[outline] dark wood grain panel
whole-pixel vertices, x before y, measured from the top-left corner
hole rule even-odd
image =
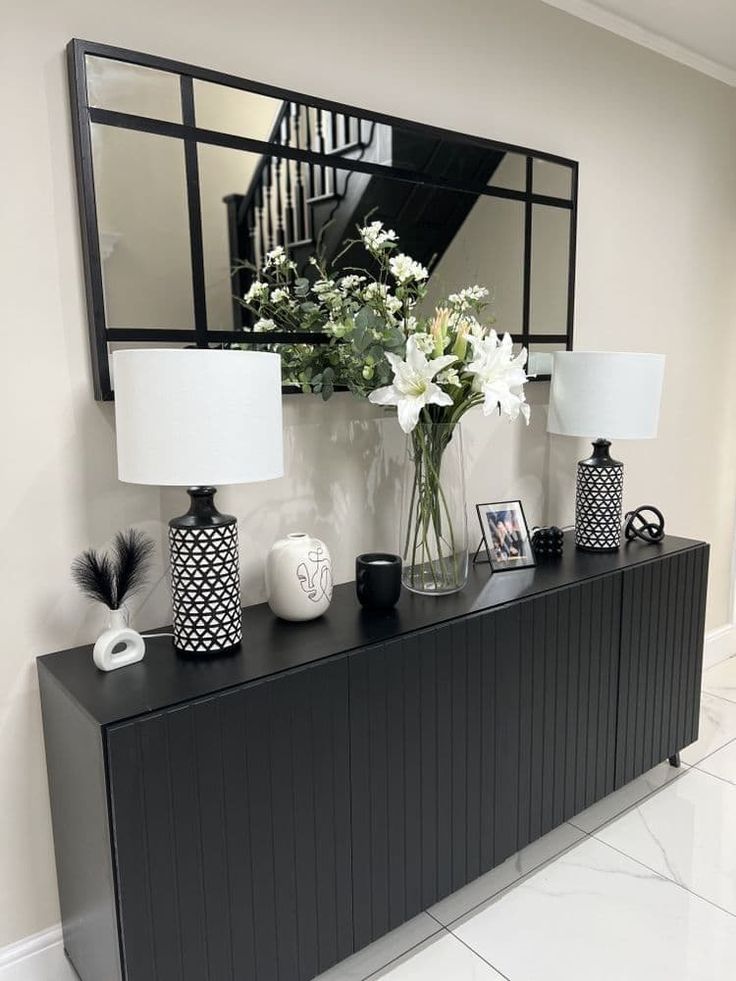
[[[615,785],[619,787],[674,754],[697,738],[704,635],[707,580],[708,546],[701,546],[625,571],[622,575],[622,596],[620,658],[618,678],[617,750],[615,764]]]
[[[154,945],[154,926],[150,884],[150,871],[147,838],[147,816],[143,782],[140,726],[131,724],[120,728],[108,737],[108,749],[112,800],[124,802],[120,808],[113,807],[113,822],[118,882],[121,938],[126,977],[138,981],[156,981],[156,951]],[[148,725],[155,725],[155,720],[149,720]]]
[[[270,682],[110,729],[109,752],[116,849],[120,871],[120,905],[128,981],[208,978],[226,981],[248,977],[255,981],[308,980],[354,950],[352,904],[348,738],[347,667],[344,658],[309,672],[298,672]]]
[[[481,620],[476,617],[466,623],[467,662],[466,719],[467,728],[466,761],[467,810],[466,872],[470,880],[480,876],[482,870],[481,853],[481,840],[484,826],[481,799],[483,761],[482,756],[482,720],[481,687],[483,655],[481,645]]]
[[[222,755],[222,767],[228,778],[224,784],[224,831],[228,861],[227,883],[229,892],[230,918],[232,926],[231,945],[233,976],[238,979],[255,975],[256,952],[255,909],[264,897],[255,894],[252,870],[253,862],[253,843],[250,831],[252,818],[251,800],[249,790],[249,760],[246,719],[239,699],[227,698],[221,700],[220,713]]]
[[[708,556],[708,547],[694,544],[651,552],[651,561],[619,561],[609,572],[514,597],[513,576],[503,577],[510,600],[434,621],[424,629],[379,629],[383,640],[242,685],[104,727],[83,713],[58,678],[40,665],[65,930],[83,981],[119,978],[129,981],[307,981],[474,878],[697,737]],[[77,824],[88,831],[101,872],[78,877],[68,858],[84,851],[74,840]],[[87,761],[88,776],[70,772],[65,752]],[[98,899],[99,917],[85,917],[86,893]],[[312,645],[325,625],[302,626]],[[78,813],[76,794],[95,820]],[[117,923],[110,920],[112,896],[117,899]],[[100,949],[90,939],[99,928]]]
[[[171,794],[168,734],[164,718],[158,717],[145,727],[130,727],[139,740],[139,761],[146,761],[140,771],[143,813],[141,828],[145,836],[145,855],[149,868],[147,886],[149,904],[143,907],[143,913],[150,915],[156,977],[185,976],[181,942],[179,892],[176,880],[176,850],[172,835],[173,813]]]
[[[494,690],[487,694],[495,701],[492,710],[495,721],[493,738],[495,779],[492,814],[484,815],[483,825],[493,834],[493,865],[499,864],[518,849],[519,801],[519,732],[518,723],[520,712],[520,626],[522,617],[529,614],[529,604],[520,604],[498,612],[494,617],[495,632],[493,646],[483,652],[485,657],[495,667]],[[482,712],[488,707],[484,703]]]
[[[85,981],[102,978],[112,981],[122,981],[123,969],[121,963],[114,863],[110,841],[105,733],[81,709],[43,665],[39,664],[39,685],[43,723],[44,742],[53,828],[56,869],[63,926],[64,948]]]
[[[207,944],[206,921],[204,915],[204,889],[201,871],[203,845],[196,778],[197,772],[191,762],[196,759],[196,740],[195,717],[189,705],[166,715],[166,726],[169,749],[169,781],[171,790],[172,812],[171,834],[176,856],[176,877],[172,887],[178,897],[182,961],[182,977],[189,981],[207,976]],[[112,805],[120,823],[130,819],[126,813],[124,796],[116,794],[113,787],[111,795]],[[114,742],[118,734],[118,729],[110,729],[110,743]],[[121,908],[125,910],[126,900],[121,895]],[[135,975],[130,975],[128,981],[135,981]]]
[[[522,847],[613,789],[617,689],[611,682],[617,674],[621,584],[615,576],[440,627],[354,654],[349,660],[350,688],[351,782],[353,809],[353,882],[356,943],[365,944],[503,861]],[[421,873],[421,890],[417,889],[417,868]]]

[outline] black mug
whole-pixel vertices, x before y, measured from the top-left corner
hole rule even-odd
[[[358,600],[365,609],[372,610],[389,609],[395,606],[399,598],[401,590],[402,561],[400,556],[388,553],[375,553],[360,554],[356,559],[356,589]]]

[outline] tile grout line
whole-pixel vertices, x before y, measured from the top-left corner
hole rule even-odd
[[[736,704],[736,699],[730,698],[726,696],[719,694],[714,691],[706,689],[701,689],[701,694],[706,694],[710,696],[715,697],[732,705]]]
[[[485,957],[472,947],[464,940],[447,927],[442,924],[440,924],[445,932],[452,937],[483,962],[487,964],[490,968],[506,981],[512,981],[509,977]],[[438,923],[441,923],[432,914],[428,914]]]
[[[582,842],[589,835],[574,825],[576,831],[581,831],[581,836],[557,852],[533,866],[514,880],[478,902],[467,910],[450,920],[448,924],[443,924],[443,928],[454,934],[454,927],[485,905],[499,899],[531,876],[567,853]],[[435,915],[425,910],[436,922],[440,922]]]
[[[704,776],[711,777],[720,781],[732,787],[736,785],[736,781],[721,776],[704,769],[701,769],[699,765],[696,765],[690,768],[695,769]]]
[[[375,978],[393,964],[400,960],[410,953],[414,952],[428,941],[437,937],[445,928],[439,923],[439,928],[409,947],[389,959],[368,974],[363,976],[359,981],[370,981]],[[420,915],[425,914],[436,923],[439,922],[425,910]]]
[[[694,764],[685,764],[691,767],[698,767],[700,764],[736,741],[736,736],[729,739],[723,744],[713,749]]]
[[[651,872],[662,881],[676,886],[689,894],[735,919],[736,919],[736,914],[701,894],[694,891],[684,884],[657,870],[619,848],[604,840],[596,837],[595,834],[590,834],[587,838],[591,838],[598,843],[604,845],[617,853]]]
[[[688,764],[682,763],[681,768],[681,772],[675,775],[665,783],[651,790],[646,794],[625,808],[608,818],[599,825],[595,827],[592,831],[588,831],[574,823],[574,818],[569,820],[570,824],[587,836],[590,837],[612,823],[635,809],[685,776],[693,767]]]

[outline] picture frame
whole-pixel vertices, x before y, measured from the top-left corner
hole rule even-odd
[[[474,557],[474,563],[487,562],[494,573],[536,567],[536,562],[531,543],[531,536],[521,500],[506,501],[476,504],[476,509],[481,529],[482,538]],[[482,560],[478,556],[484,546],[487,558]]]

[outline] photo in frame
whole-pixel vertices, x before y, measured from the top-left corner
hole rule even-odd
[[[488,562],[493,572],[508,571],[514,569],[534,567],[536,563],[531,544],[531,537],[521,501],[511,501],[477,504],[476,508],[481,527],[482,539],[475,554],[474,562]],[[488,559],[479,559],[479,553],[484,545]]]

